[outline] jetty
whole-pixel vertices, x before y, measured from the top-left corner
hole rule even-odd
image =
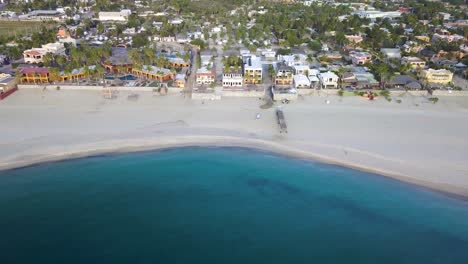
[[[279,127],[280,133],[287,133],[287,127],[283,111],[279,108],[276,109],[276,114],[277,122]]]

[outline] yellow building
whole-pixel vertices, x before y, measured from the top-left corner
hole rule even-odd
[[[429,42],[430,40],[431,39],[427,36],[416,36],[415,38],[424,42]]]
[[[426,66],[426,62],[423,60],[417,57],[404,57],[401,59],[401,63],[404,64],[406,64],[410,66],[411,68],[416,69],[420,69],[425,67]]]
[[[49,75],[49,68],[33,67],[29,68],[24,68],[20,70],[20,74],[19,81],[22,83],[48,83],[50,82]]]
[[[453,73],[450,71],[443,69],[437,70],[433,69],[429,69],[427,70],[422,70],[419,75],[421,81],[425,83],[442,84],[446,85],[452,82]]]
[[[275,85],[287,86],[291,86],[293,83],[293,74],[294,70],[292,67],[282,64],[278,66],[278,67],[275,78]]]
[[[133,68],[131,72],[135,75],[140,77],[144,77],[149,79],[153,79],[161,81],[161,82],[169,80],[174,79],[174,75],[170,70],[163,68],[159,68],[155,66],[149,65],[143,65],[142,69],[137,69]]]

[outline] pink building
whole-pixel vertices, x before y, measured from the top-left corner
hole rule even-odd
[[[364,39],[360,36],[356,35],[345,35],[345,37],[349,42],[358,43],[362,42],[363,40]]]
[[[371,54],[367,52],[363,52],[351,51],[350,53],[350,57],[354,65],[361,65],[365,64],[370,63],[372,58]]]

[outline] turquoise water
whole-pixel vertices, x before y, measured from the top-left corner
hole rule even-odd
[[[0,172],[0,263],[279,263],[468,263],[468,202],[379,176],[330,165],[288,158],[268,153],[236,148],[181,148],[162,151],[93,157],[47,164]]]

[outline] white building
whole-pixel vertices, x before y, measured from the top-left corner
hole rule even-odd
[[[307,58],[308,57],[303,54],[293,54],[289,55],[279,55],[277,56],[277,60],[280,62],[284,62],[287,66],[291,66],[291,67],[295,65],[304,65],[306,62]]]
[[[55,55],[65,55],[65,48],[63,44],[64,43],[49,43],[44,45],[43,44],[41,48],[34,48],[23,51],[23,55],[25,63],[39,63],[43,62],[43,58],[45,54],[50,53],[51,53]]]
[[[330,50],[327,44],[323,44],[321,48],[322,51],[327,52]]]
[[[311,87],[311,84],[309,80],[306,75],[301,74],[297,74],[293,76],[293,82],[294,88],[299,89],[306,89]]]
[[[386,58],[391,59],[401,59],[401,50],[397,48],[383,48],[382,47],[381,52]]]
[[[315,88],[319,87],[319,83],[320,83],[318,76],[319,72],[320,74],[319,70],[315,69],[310,69],[308,73],[308,78],[310,82],[311,88]]]
[[[309,67],[308,65],[293,65],[292,67],[294,68],[295,72],[295,74],[301,74],[306,76],[308,75]]]
[[[318,77],[322,88],[325,89],[336,89],[338,86],[338,81],[339,77],[334,73],[330,71],[322,73],[319,73],[317,77]]]
[[[222,86],[225,87],[242,87],[243,85],[243,76],[241,72],[238,73],[234,72],[226,72],[228,73],[223,73]]]
[[[365,18],[369,19],[374,20],[377,18],[382,18],[382,19],[386,18],[393,19],[401,17],[401,13],[397,11],[389,11],[385,12],[381,11],[365,10],[358,10],[352,13],[356,15],[357,15],[361,18]]]
[[[68,43],[75,47],[76,45],[76,39],[75,39],[71,37],[66,37],[68,38],[59,38],[58,41],[63,44]]]
[[[98,15],[98,19],[101,21],[127,21],[128,17],[131,13],[131,10],[127,9],[124,9],[119,12],[99,12]]]

